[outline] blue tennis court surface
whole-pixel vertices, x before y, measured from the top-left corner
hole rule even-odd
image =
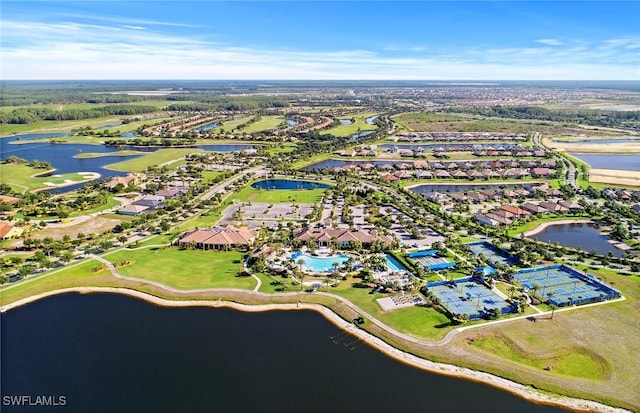
[[[482,255],[485,261],[492,266],[495,266],[500,264],[513,265],[517,264],[519,262],[517,258],[509,254],[492,244],[484,241],[483,241],[466,244],[477,258]]]
[[[515,311],[515,307],[507,302],[502,298],[475,278],[466,278],[449,282],[449,281],[436,282],[427,284],[427,290],[431,292],[440,299],[441,303],[447,310],[453,316],[464,314],[468,315],[470,319],[482,318],[489,309],[498,309],[502,313],[510,313]]]
[[[619,297],[620,293],[590,276],[565,265],[552,265],[544,267],[522,270],[515,273],[513,278],[529,290],[536,290],[535,294],[544,301],[548,301],[558,306],[577,305]]]

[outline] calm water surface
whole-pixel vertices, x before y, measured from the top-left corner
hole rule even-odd
[[[587,163],[593,168],[607,169],[624,170],[640,171],[640,154],[595,154],[571,153],[571,155]]]
[[[141,152],[153,152],[163,148],[159,147],[135,147],[129,146],[117,147],[101,145],[83,144],[56,144],[48,142],[41,142],[12,144],[17,141],[27,141],[49,137],[59,137],[68,135],[68,133],[60,133],[58,134],[32,134],[18,135],[0,139],[0,160],[4,160],[13,155],[30,161],[37,160],[49,162],[55,169],[55,174],[60,174],[78,172],[95,172],[101,174],[101,179],[126,175],[126,172],[105,169],[105,166],[126,159],[134,158],[141,155],[108,155],[127,148]],[[253,147],[251,145],[235,144],[219,144],[215,145],[197,145],[196,148],[218,152],[231,152]],[[66,192],[83,187],[84,183],[65,187],[52,189],[48,192]],[[95,158],[75,158],[79,153],[103,153],[107,155]]]
[[[253,188],[268,189],[285,190],[308,189],[327,189],[332,187],[326,184],[316,182],[296,180],[274,179],[269,180],[264,180],[256,182],[251,185]]]
[[[2,314],[1,354],[3,395],[65,395],[68,405],[55,411],[104,412],[385,412],[495,412],[541,413],[565,411],[554,407],[535,405],[503,391],[481,384],[423,372],[396,361],[344,334],[319,314],[309,311],[288,311],[261,313],[243,313],[227,309],[199,308],[163,308],[126,296],[103,294],[80,295],[70,294],[45,299]],[[3,406],[3,413],[20,410]],[[336,336],[339,343],[335,345],[331,338]],[[32,408],[21,411],[42,411]]]
[[[610,252],[615,256],[622,256],[623,251],[614,247],[606,240],[608,240],[592,223],[576,223],[572,224],[558,224],[550,225],[541,232],[530,237],[537,240],[550,243],[558,242],[561,245],[575,248],[579,247],[584,251],[591,251],[595,249],[601,254],[605,255]]]

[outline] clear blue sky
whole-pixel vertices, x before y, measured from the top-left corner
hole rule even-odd
[[[613,2],[609,1],[495,1],[399,2],[260,1],[256,2],[174,1],[105,2],[87,1],[1,1],[1,79],[441,79],[640,80],[640,1]]]

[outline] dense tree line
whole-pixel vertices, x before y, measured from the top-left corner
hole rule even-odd
[[[622,126],[636,129],[640,129],[640,111],[615,111],[593,110],[552,110],[541,107],[533,106],[494,106],[490,107],[459,107],[446,109],[449,112],[462,112],[491,117],[496,117],[518,119],[550,121],[566,123],[576,123],[606,127],[618,127]]]
[[[191,100],[197,100],[197,102],[183,102],[173,104],[167,107],[167,110],[180,111],[245,111],[267,109],[285,108],[290,106],[290,99],[285,97],[257,95],[255,96],[228,96],[208,94],[198,96],[188,95]],[[175,95],[169,100],[178,100]]]
[[[124,116],[129,116],[139,114],[156,112],[158,110],[155,106],[141,105],[111,105],[85,109],[68,109],[59,111],[48,108],[41,107],[27,108],[20,108],[5,112],[0,113],[0,123],[11,124],[26,124],[42,120],[76,120],[89,119],[113,115]]]
[[[40,169],[53,169],[50,163],[45,161],[35,160],[29,161],[25,159],[17,157],[18,156],[10,155],[4,162],[8,164],[12,163],[19,164],[23,164],[33,168]]]

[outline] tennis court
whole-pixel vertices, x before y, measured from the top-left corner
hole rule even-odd
[[[500,265],[498,264],[514,265],[518,263],[518,259],[492,244],[484,241],[466,244],[477,258],[482,255],[487,263],[493,266]]]
[[[548,301],[558,306],[579,305],[619,297],[620,293],[590,276],[565,265],[553,265],[544,267],[522,270],[515,273],[513,278],[529,290],[535,290],[534,294],[544,301]]]
[[[407,256],[420,264],[426,268],[431,271],[435,271],[455,267],[456,263],[448,260],[447,258],[441,257],[437,254],[437,250],[428,250],[426,251],[419,251],[407,254]]]
[[[494,292],[476,279],[472,278],[466,278],[453,281],[434,282],[427,285],[427,289],[439,298],[442,304],[450,314],[454,316],[464,314],[468,315],[470,319],[477,319],[482,317],[489,309],[498,309],[502,313],[510,313],[515,311],[515,308]]]

